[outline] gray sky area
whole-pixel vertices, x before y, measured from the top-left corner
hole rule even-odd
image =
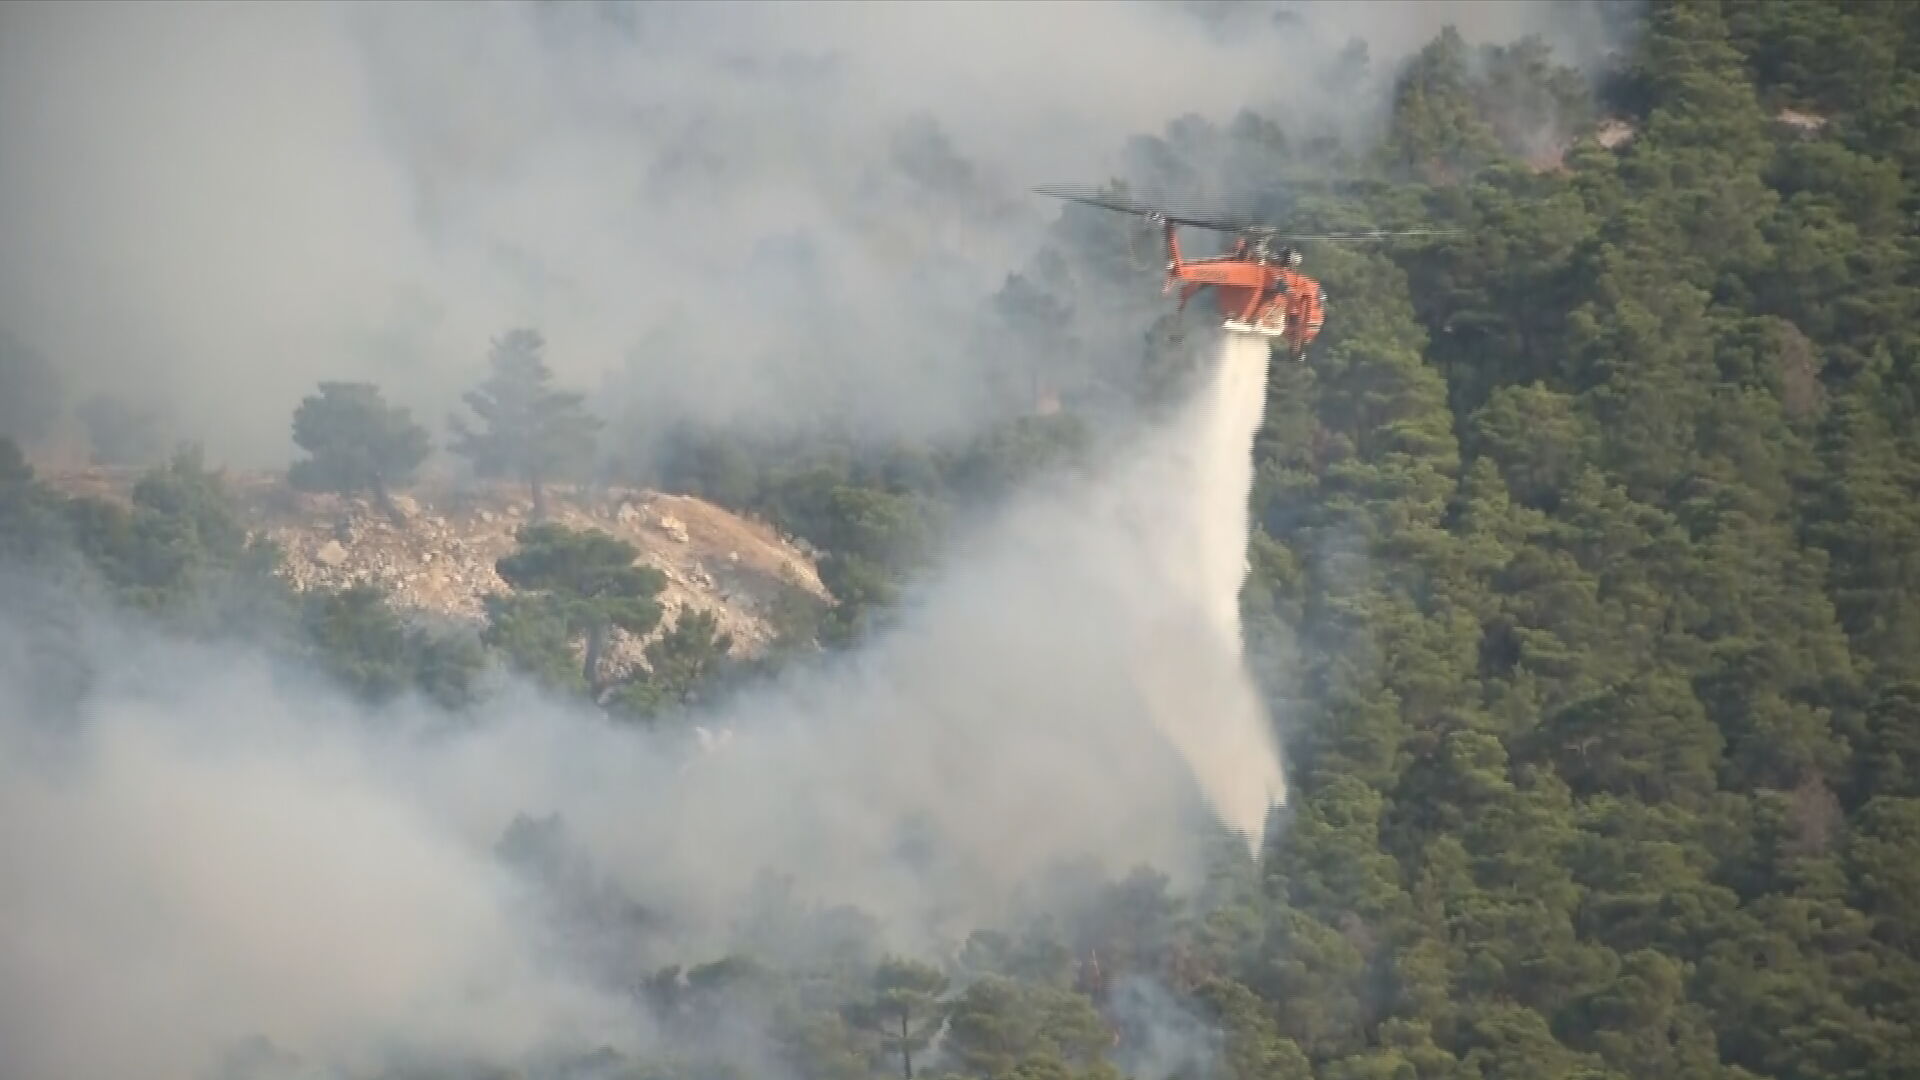
[[[15,3],[0,12],[0,328],[52,362],[72,403],[102,389],[164,405],[176,436],[202,439],[213,456],[243,466],[286,462],[290,411],[320,378],[371,378],[442,433],[445,413],[476,378],[490,338],[515,325],[537,325],[561,376],[589,391],[619,367],[657,415],[758,422],[836,414],[894,433],[963,430],[979,409],[983,358],[966,346],[985,299],[1028,257],[1059,205],[1028,192],[1040,182],[1095,182],[1123,172],[1126,141],[1188,113],[1223,123],[1244,107],[1354,132],[1379,121],[1386,95],[1328,94],[1316,81],[1349,40],[1365,40],[1382,90],[1392,63],[1451,23],[1475,41],[1542,31],[1576,58],[1595,41],[1588,7],[1494,3],[969,3],[687,5]]]

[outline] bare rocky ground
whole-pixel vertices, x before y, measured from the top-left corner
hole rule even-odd
[[[399,609],[477,623],[484,617],[483,599],[488,593],[513,591],[494,571],[495,561],[515,549],[515,531],[531,519],[531,499],[524,487],[501,484],[427,485],[394,493],[397,515],[388,515],[369,498],[295,492],[276,474],[228,474],[227,481],[251,529],[275,541],[284,552],[282,573],[296,589],[339,588],[363,581],[383,586]],[[822,602],[830,599],[804,546],[772,528],[696,498],[640,489],[558,487],[548,490],[549,521],[575,528],[601,530],[634,544],[643,562],[665,574],[663,630],[685,609],[712,611],[740,657],[759,653],[773,635],[767,612],[783,592],[797,590]],[[138,473],[80,468],[45,475],[50,484],[69,493],[124,500]],[[638,665],[645,642],[621,634],[612,649],[614,666]]]

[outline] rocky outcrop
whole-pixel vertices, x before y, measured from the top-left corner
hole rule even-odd
[[[531,502],[524,490],[503,485],[417,489],[393,493],[384,509],[369,498],[295,492],[276,476],[229,474],[229,484],[250,527],[282,548],[282,573],[296,589],[338,588],[365,581],[385,588],[399,609],[465,620],[482,620],[486,594],[513,591],[494,571],[495,561],[515,549],[515,531],[530,520]],[[575,528],[596,528],[634,544],[644,562],[665,575],[663,630],[686,608],[713,611],[721,630],[732,636],[736,655],[754,655],[771,638],[768,609],[785,591],[796,590],[824,602],[829,595],[804,547],[770,527],[696,498],[638,489],[549,489],[549,520]],[[68,493],[121,499],[133,481],[96,469],[46,477]],[[620,637],[611,658],[615,667],[636,665],[644,642]]]
[[[531,501],[495,488],[427,498],[418,493],[393,497],[394,513],[386,513],[366,499],[297,495],[295,513],[260,515],[259,527],[284,550],[284,571],[296,588],[337,587],[370,580],[388,589],[397,606],[476,620],[484,615],[483,599],[488,593],[511,591],[494,570],[495,561],[515,549],[515,532],[530,519]],[[589,495],[563,491],[550,492],[549,521],[575,528],[601,530],[634,544],[644,561],[665,575],[663,628],[687,607],[712,611],[738,652],[753,653],[771,637],[766,612],[783,589],[798,589],[822,601],[828,597],[811,560],[772,529],[695,498],[636,490],[610,490]]]

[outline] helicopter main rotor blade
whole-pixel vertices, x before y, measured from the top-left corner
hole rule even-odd
[[[1057,187],[1041,187],[1033,189],[1036,193],[1145,217],[1158,218],[1166,223],[1231,232],[1238,232],[1257,227],[1257,223],[1247,217],[1226,217],[1193,213],[1166,207],[1135,202],[1122,196],[1091,191]]]
[[[1397,238],[1454,236],[1460,230],[1440,229],[1378,230],[1298,234],[1278,232],[1278,227],[1259,221],[1252,214],[1191,212],[1173,207],[1171,199],[1148,202],[1136,201],[1123,195],[1062,187],[1041,187],[1033,189],[1036,193],[1163,221],[1171,224],[1253,235],[1272,240],[1307,242],[1382,242]]]
[[[1303,234],[1273,234],[1274,239],[1293,241],[1350,242],[1383,241],[1406,237],[1440,237],[1460,235],[1460,230],[1429,229],[1387,230],[1347,233]]]

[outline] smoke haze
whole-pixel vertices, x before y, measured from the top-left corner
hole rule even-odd
[[[1033,182],[1128,173],[1127,139],[1189,112],[1224,121],[1245,106],[1361,129],[1378,120],[1382,97],[1326,92],[1318,75],[1352,36],[1383,66],[1452,21],[1470,38],[1577,40],[1579,11],[1508,4],[752,5],[92,5],[0,7],[0,323],[48,354],[75,387],[154,396],[219,458],[263,465],[285,460],[289,410],[321,378],[370,378],[433,423],[474,377],[488,338],[517,323],[540,326],[562,377],[583,388],[623,365],[654,415],[760,425],[840,417],[882,432],[963,431],[986,411],[987,364],[965,349],[991,293],[1031,256],[1058,208],[1023,194]],[[6,1076],[193,1078],[253,1034],[312,1061],[355,1065],[413,1047],[506,1060],[553,1045],[645,1048],[652,1035],[627,990],[639,973],[738,944],[771,882],[790,877],[800,905],[857,904],[900,950],[945,952],[966,930],[1008,919],[1050,867],[1081,859],[1113,873],[1147,862],[1188,883],[1220,822],[1257,844],[1269,802],[1285,794],[1271,726],[1240,667],[1236,598],[1244,568],[1250,443],[1264,397],[1265,343],[1227,344],[1196,397],[1159,427],[1111,445],[1095,473],[1050,475],[947,543],[941,574],[917,586],[899,627],[825,669],[799,671],[698,720],[735,738],[699,755],[512,686],[459,730],[417,703],[368,714],[310,678],[222,648],[166,641],[116,612],[93,611],[79,640],[101,669],[75,730],[51,737],[31,709],[8,707],[0,726],[0,1063]],[[612,900],[580,901],[499,850],[557,821],[577,875]],[[33,700],[29,671],[0,663],[0,702]]]
[[[1091,475],[1056,475],[956,542],[946,570],[911,601],[903,625],[848,658],[764,688],[701,722],[737,733],[719,749],[687,759],[663,742],[518,690],[490,701],[474,729],[436,734],[431,714],[405,706],[369,717],[300,675],[102,622],[84,640],[106,670],[73,743],[48,758],[37,717],[11,717],[0,745],[0,913],[0,1039],[31,1076],[193,1075],[217,1049],[258,1033],[303,1056],[354,1062],[395,1041],[470,1054],[514,1056],[549,1043],[633,1045],[642,1026],[611,986],[632,986],[654,966],[729,948],[768,877],[792,880],[796,903],[859,906],[893,946],[921,953],[950,951],[970,930],[1008,918],[1025,888],[1068,859],[1117,875],[1144,861],[1193,882],[1214,813],[1257,843],[1269,802],[1283,795],[1271,729],[1240,667],[1235,599],[1244,569],[1245,502],[1266,342],[1227,343],[1196,399]],[[546,905],[489,853],[504,835],[555,814],[588,866],[648,913],[620,945],[570,953]],[[12,670],[0,694],[28,701],[27,672]]]
[[[537,325],[564,380],[587,390],[618,369],[644,420],[691,417],[759,426],[833,419],[885,434],[961,432],[990,408],[983,371],[996,361],[967,348],[988,296],[1029,256],[1058,207],[1026,193],[1034,183],[1132,174],[1127,140],[1187,114],[1223,123],[1248,107],[1307,131],[1361,132],[1380,121],[1394,61],[1452,22],[1472,40],[1540,31],[1576,58],[1595,41],[1593,7],[1494,3],[1120,4],[264,5],[99,3],[6,5],[0,29],[0,324],[52,359],[79,394],[102,389],[158,404],[216,459],[243,466],[284,463],[289,412],[320,378],[371,378],[434,426],[477,375],[488,339],[513,325]],[[1321,82],[1352,39],[1365,40],[1374,63],[1364,84]]]

